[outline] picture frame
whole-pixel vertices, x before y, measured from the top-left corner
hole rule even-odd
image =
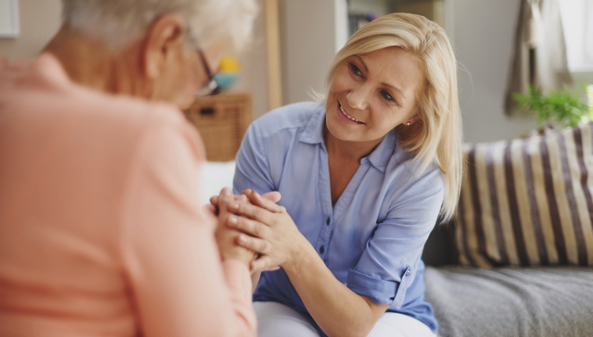
[[[20,33],[19,8],[18,0],[0,0],[0,38],[16,38]]]

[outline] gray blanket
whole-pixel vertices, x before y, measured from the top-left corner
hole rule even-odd
[[[558,337],[562,336],[579,337],[593,337],[593,268],[505,268],[490,270],[452,266],[450,267],[427,267],[425,274],[426,286],[426,299],[434,306],[436,318],[439,322],[439,337],[477,337],[481,336],[512,337]]]

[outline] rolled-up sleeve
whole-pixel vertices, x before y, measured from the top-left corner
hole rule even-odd
[[[369,239],[363,252],[355,267],[348,272],[347,281],[347,286],[356,293],[366,297],[378,304],[391,304],[398,309],[404,302],[406,292],[416,275],[416,270],[420,260],[424,245],[436,222],[443,199],[443,185],[442,178],[439,173],[426,175],[402,191],[397,191],[396,195],[391,202],[386,217],[377,223],[374,233]]]

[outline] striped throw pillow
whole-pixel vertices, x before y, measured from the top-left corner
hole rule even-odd
[[[499,142],[474,144],[465,148],[467,168],[462,185],[461,197],[456,217],[456,228],[455,233],[460,263],[484,268],[508,265],[574,265],[593,266],[593,122],[557,133]]]

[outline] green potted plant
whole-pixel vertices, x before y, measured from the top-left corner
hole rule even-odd
[[[524,94],[520,93],[513,93],[513,99],[518,102],[517,110],[530,113],[537,113],[537,125],[539,133],[544,133],[548,130],[553,129],[555,125],[562,128],[567,127],[575,127],[578,123],[587,122],[593,119],[593,107],[582,101],[580,89],[573,92],[567,87],[556,90],[550,90],[544,93],[540,88],[530,85],[528,93]],[[588,93],[590,102],[592,93],[586,85],[583,85],[584,90]]]

